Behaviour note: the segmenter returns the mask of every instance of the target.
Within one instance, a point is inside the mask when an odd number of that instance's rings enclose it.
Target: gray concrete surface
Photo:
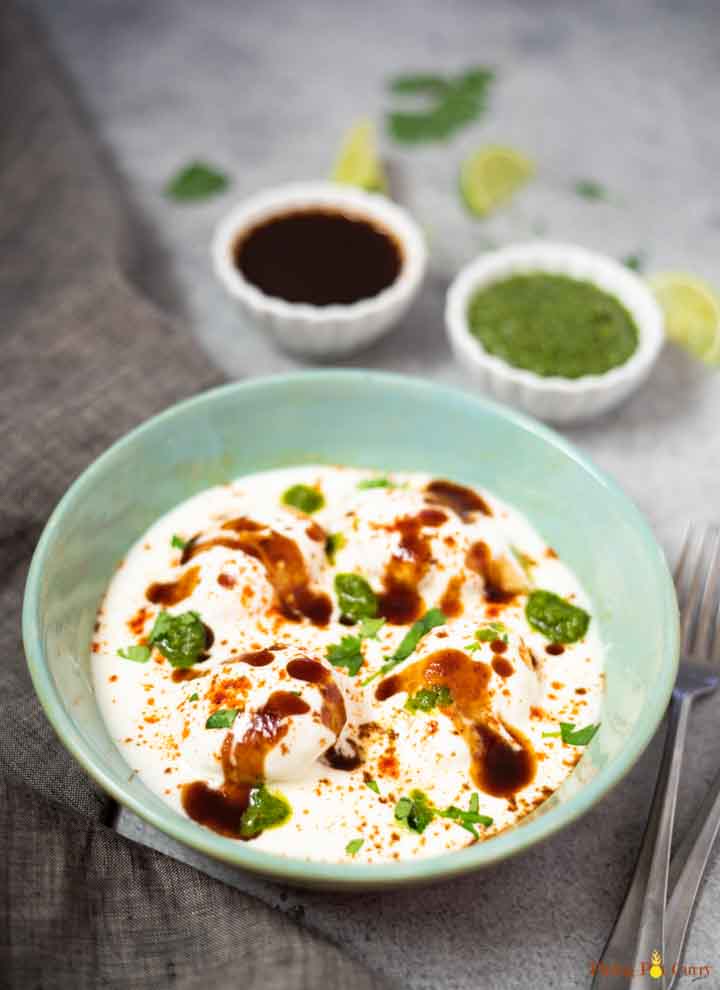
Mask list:
[[[122,173],[168,251],[193,332],[228,375],[239,378],[298,367],[242,322],[211,275],[207,247],[214,223],[236,199],[272,183],[325,176],[344,128],[358,115],[382,115],[387,76],[406,69],[450,70],[473,64],[492,64],[498,73],[487,116],[448,144],[403,150],[386,142],[402,198],[429,232],[433,265],[425,287],[414,309],[392,335],[352,361],[354,365],[400,370],[470,387],[446,345],[441,317],[444,290],[456,267],[485,247],[544,233],[621,255],[641,250],[651,269],[683,268],[716,279],[720,236],[718,92],[720,85],[720,7],[716,4],[662,0],[538,3],[528,0],[433,3],[234,3],[229,0],[32,0]],[[627,779],[586,817],[538,849],[478,875],[425,890],[353,897],[300,893],[241,876],[237,882],[274,905],[297,914],[376,968],[414,990],[590,986],[589,965],[600,954],[634,862],[650,797],[661,740],[657,739]],[[676,551],[686,519],[720,517],[720,377],[667,347],[651,380],[624,408],[591,425],[566,432],[641,505],[670,556]],[[456,194],[456,165],[466,151],[485,142],[510,143],[538,161],[539,176],[508,209],[483,223],[463,213]],[[679,809],[680,832],[720,761],[719,699],[703,702],[694,719]],[[701,896],[685,960],[714,967],[703,987],[720,987],[720,864],[716,856]],[[219,164],[234,177],[229,194],[203,204],[180,206],[162,198],[163,185],[176,168],[198,156]],[[608,203],[587,202],[572,191],[576,178],[602,181],[612,195]],[[151,843],[159,839],[126,818],[125,828]]]

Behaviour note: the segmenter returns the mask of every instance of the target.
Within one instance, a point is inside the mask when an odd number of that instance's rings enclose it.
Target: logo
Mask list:
[[[662,955],[656,950],[652,952],[651,959],[651,965],[649,970],[649,974],[652,979],[659,979],[663,976],[664,972],[662,964]]]
[[[591,962],[589,967],[591,975],[609,978],[615,978],[622,977],[628,980],[637,977],[648,977],[651,981],[660,980],[666,973],[661,952],[655,949],[651,954],[650,960],[640,962],[636,967],[616,961],[610,962]],[[677,962],[667,969],[676,978],[687,978],[692,982],[705,979],[711,975],[713,967],[709,965],[701,965]]]

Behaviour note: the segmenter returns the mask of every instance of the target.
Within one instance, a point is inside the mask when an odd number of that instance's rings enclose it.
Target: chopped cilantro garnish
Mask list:
[[[358,482],[356,487],[361,490],[379,488],[391,488],[396,487],[392,481],[386,476],[368,479],[365,479]]]
[[[479,837],[474,825],[490,826],[494,822],[491,817],[479,814],[479,797],[476,792],[471,796],[467,812],[453,805],[440,809],[432,805],[427,796],[419,790],[413,790],[408,797],[402,797],[397,803],[395,809],[395,819],[404,822],[410,830],[422,833],[435,817],[442,817],[454,820],[475,837]]]
[[[118,649],[117,653],[121,657],[139,663],[145,663],[150,659],[151,651],[149,647],[142,645],[131,645],[124,649]]]
[[[363,682],[363,686],[369,683],[375,678],[387,673],[413,653],[421,639],[435,627],[445,624],[447,620],[443,612],[439,608],[434,608],[425,613],[421,618],[415,621],[393,654],[381,668]]]
[[[359,625],[357,634],[364,639],[378,639],[377,635],[380,629],[385,625],[385,618],[363,618]]]
[[[489,88],[494,78],[494,72],[480,66],[451,77],[431,74],[415,74],[398,77],[391,81],[390,88],[395,94],[419,97],[425,101],[425,106],[416,111],[394,111],[389,114],[387,120],[389,131],[396,140],[408,143],[446,139],[481,115],[486,107]]]
[[[397,820],[406,824],[409,829],[418,833],[422,833],[435,817],[436,812],[423,792],[418,790],[412,790],[409,797],[403,797],[396,803],[394,815]]]
[[[622,259],[622,263],[628,268],[636,272],[642,272],[645,266],[645,256],[641,251],[636,253],[627,255]]]
[[[174,667],[190,667],[201,657],[207,648],[206,630],[198,613],[193,610],[175,616],[162,610],[157,617],[148,641],[150,646],[156,646]]]
[[[202,199],[224,191],[229,183],[228,177],[211,166],[201,162],[194,162],[179,171],[167,184],[165,192],[168,197],[179,201],[188,201]]]
[[[363,657],[361,649],[361,640],[359,636],[347,635],[341,638],[340,644],[331,644],[326,651],[326,659],[335,667],[344,667],[350,676],[355,676],[363,664]]]
[[[197,692],[194,692],[188,699],[188,701],[193,702],[197,701],[199,700],[199,696]]]
[[[552,592],[543,590],[536,590],[531,593],[526,604],[525,612],[529,625],[555,643],[573,643],[583,638],[587,632],[590,621],[590,617],[588,613]]]
[[[181,537],[174,533],[171,540],[171,547],[182,550],[186,547],[187,541],[183,540]]]
[[[563,743],[576,746],[583,746],[588,745],[599,729],[600,724],[591,724],[581,729],[576,729],[574,723],[560,722],[560,731],[556,732],[542,732],[543,738],[560,737]]]
[[[396,804],[394,815],[397,821],[406,821],[413,807],[413,802],[411,798],[407,797],[402,797]]]
[[[363,639],[377,638],[377,633],[384,623],[385,619],[374,619],[368,618],[361,621],[356,635],[347,635],[342,638],[339,644],[333,644],[327,647],[326,657],[331,664],[336,667],[345,667],[350,676],[356,676],[363,662],[363,657],[361,645]]]
[[[477,793],[473,793],[470,798],[468,810],[464,811],[456,806],[450,806],[443,811],[439,812],[440,816],[456,820],[461,826],[472,834],[476,839],[479,838],[478,834],[474,826],[479,824],[485,827],[492,825],[493,821],[491,817],[484,815],[478,814],[479,802],[479,797]]]
[[[589,200],[608,200],[608,195],[607,190],[597,181],[590,179],[581,179],[575,182],[575,192],[580,196]]]
[[[348,855],[355,856],[362,846],[365,841],[361,838],[356,838],[347,843],[345,851]]]
[[[482,625],[476,632],[475,635],[476,642],[470,644],[465,648],[471,652],[481,648],[481,643],[499,640],[504,643],[508,643],[507,627],[501,622],[490,622]]]
[[[323,507],[326,502],[321,492],[314,488],[303,484],[296,484],[285,491],[282,497],[282,503],[292,506],[307,514],[311,514]]]
[[[438,608],[434,608],[425,613],[421,618],[414,622],[391,658],[393,667],[404,660],[413,652],[422,638],[434,628],[445,624],[447,620],[443,612]]]
[[[380,790],[377,781],[373,780],[365,781],[367,787],[377,794],[380,795]]]
[[[419,689],[414,695],[408,697],[404,706],[406,710],[414,713],[420,711],[428,713],[437,707],[445,707],[451,704],[453,700],[452,695],[446,684]]]
[[[334,586],[342,616],[355,621],[365,618],[376,617],[378,605],[377,597],[365,578],[359,575],[351,573],[336,574],[334,581]]]
[[[328,560],[331,565],[335,564],[336,553],[346,545],[347,541],[344,535],[338,532],[338,533],[329,534],[326,539],[325,546],[325,553]]]
[[[251,790],[249,807],[243,813],[240,823],[240,835],[246,839],[254,838],[266,829],[283,824],[290,818],[291,808],[286,799],[281,795],[270,792],[264,784]]]
[[[219,709],[212,713],[207,719],[205,727],[209,729],[231,728],[240,710],[236,708],[230,708],[228,709]]]

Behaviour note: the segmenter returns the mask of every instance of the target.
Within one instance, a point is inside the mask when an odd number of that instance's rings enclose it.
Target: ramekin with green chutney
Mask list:
[[[462,269],[447,291],[446,328],[455,354],[482,389],[543,419],[559,423],[584,420],[604,412],[621,402],[647,377],[664,341],[661,311],[643,280],[615,260],[576,246],[536,241],[485,254]]]

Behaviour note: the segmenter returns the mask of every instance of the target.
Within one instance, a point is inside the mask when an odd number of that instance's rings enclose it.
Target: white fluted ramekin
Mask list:
[[[585,420],[605,412],[625,399],[648,375],[661,349],[664,337],[662,314],[652,292],[643,280],[614,259],[573,245],[536,241],[516,245],[483,255],[463,268],[453,281],[447,293],[445,315],[447,333],[455,355],[483,390],[544,420],[559,423]],[[617,298],[635,321],[639,336],[637,349],[626,362],[600,375],[589,375],[576,379],[543,376],[518,368],[488,353],[469,329],[468,311],[471,299],[479,289],[514,275],[538,272],[563,275],[589,282]]]
[[[212,254],[215,272],[230,295],[236,299],[245,315],[262,330],[270,333],[281,347],[294,354],[317,359],[341,357],[355,352],[378,338],[393,326],[406,311],[419,289],[425,271],[427,254],[424,239],[419,227],[406,211],[383,196],[333,182],[315,182],[288,185],[263,192],[248,199],[237,206],[218,224],[212,243]],[[316,305],[290,302],[268,295],[244,278],[234,261],[233,248],[243,232],[274,215],[281,215],[289,211],[320,206],[334,209],[348,216],[369,219],[395,238],[400,248],[402,259],[399,275],[393,283],[377,295],[351,304]]]

